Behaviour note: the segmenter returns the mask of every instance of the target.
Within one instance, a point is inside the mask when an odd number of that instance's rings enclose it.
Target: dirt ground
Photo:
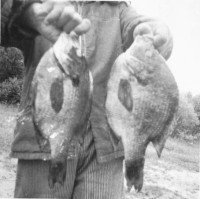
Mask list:
[[[167,142],[161,158],[158,159],[155,151],[151,144],[148,148],[146,156],[146,161],[144,170],[145,174],[144,179],[144,185],[142,191],[139,193],[135,193],[134,187],[130,193],[126,193],[126,199],[192,199],[196,199],[200,198],[199,185],[200,185],[199,162],[199,143],[191,144],[184,141],[175,140],[170,138]],[[16,165],[17,161],[14,159],[10,159],[9,156],[10,145],[12,140],[13,134],[13,130],[15,123],[15,117],[17,113],[16,107],[7,107],[0,104],[0,110],[1,114],[0,119],[0,149],[1,147],[0,156],[0,198],[12,198],[13,196],[15,182],[16,170]]]

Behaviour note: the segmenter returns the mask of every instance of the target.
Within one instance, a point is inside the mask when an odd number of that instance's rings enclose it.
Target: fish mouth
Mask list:
[[[141,159],[133,160],[125,160],[125,175],[127,191],[129,192],[131,189],[133,185],[134,187],[136,192],[140,192],[143,186],[143,180],[144,172],[143,174],[144,164],[144,158],[139,158]]]

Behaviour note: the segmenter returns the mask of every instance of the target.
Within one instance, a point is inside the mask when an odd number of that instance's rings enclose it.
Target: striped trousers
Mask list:
[[[55,198],[78,199],[124,199],[123,165],[123,158],[119,158],[105,163],[98,163],[97,161],[96,154],[92,132],[88,131],[84,139],[83,145],[79,149],[77,158],[67,160],[66,175],[66,179],[64,185],[60,185],[56,183],[53,189],[49,189],[48,180],[49,162],[41,160],[25,160],[19,159],[18,162],[14,198]]]

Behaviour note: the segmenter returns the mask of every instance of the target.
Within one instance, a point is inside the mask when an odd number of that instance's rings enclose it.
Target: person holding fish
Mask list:
[[[25,61],[25,75],[19,113],[25,117],[22,123],[18,117],[11,150],[11,157],[18,158],[17,172],[14,197],[39,198],[108,199],[119,199],[124,198],[124,182],[123,167],[124,151],[121,139],[114,134],[109,126],[106,116],[105,107],[106,91],[106,87],[112,65],[118,56],[129,48],[136,36],[146,34],[151,29],[153,37],[153,42],[154,46],[165,59],[168,59],[172,51],[173,43],[171,34],[167,26],[160,21],[138,14],[135,10],[129,3],[121,1],[96,1],[40,0],[13,0],[12,11],[6,23],[6,28],[5,33],[2,37],[2,45],[12,45],[15,40],[16,44],[21,43],[20,47],[24,53]],[[69,154],[66,158],[66,166],[64,169],[65,177],[64,182],[60,183],[55,182],[54,186],[49,186],[49,170],[50,166],[49,155],[51,152],[48,147],[41,149],[36,134],[36,129],[32,121],[28,117],[31,113],[30,93],[31,83],[34,75],[35,69],[44,53],[56,42],[62,32],[69,34],[73,32],[80,37],[81,48],[86,60],[87,66],[91,72],[93,80],[92,106],[89,121],[87,121],[87,129],[84,130],[81,144],[78,144],[72,140],[69,149]]]

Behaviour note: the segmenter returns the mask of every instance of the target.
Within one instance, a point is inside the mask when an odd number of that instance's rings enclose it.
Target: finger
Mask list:
[[[89,19],[83,19],[81,24],[78,25],[74,30],[74,31],[77,35],[81,35],[86,33],[90,28],[91,27],[91,23]]]
[[[62,27],[66,24],[72,19],[73,19],[73,17],[75,13],[74,7],[70,6],[66,6],[63,10],[62,13],[59,18],[56,25],[61,28]]]
[[[59,29],[58,29],[53,25],[46,25],[45,23],[41,26],[41,30],[40,34],[44,36],[46,38],[53,43],[56,42],[56,41],[61,33],[63,31]]]
[[[158,52],[167,60],[170,56],[173,48],[173,41],[172,37],[169,37],[166,41],[165,43],[164,41],[164,44],[157,48]]]
[[[153,35],[153,33],[152,29],[148,24],[142,23],[143,24],[139,24],[135,29],[133,34],[134,38],[139,35],[149,34]]]
[[[51,24],[56,23],[62,12],[63,8],[60,6],[54,6],[53,8],[47,16],[46,15],[45,22],[47,24]]]
[[[159,24],[155,25],[154,26],[154,44],[155,48],[158,48],[165,44],[167,40],[168,36],[168,28],[166,26]]]
[[[154,47],[157,49],[166,43],[167,40],[166,37],[158,34],[154,36]]]
[[[65,24],[67,25],[64,25],[63,29],[66,33],[70,33],[76,26],[80,24],[82,20],[81,16],[77,13],[76,12],[73,16],[73,18],[67,23]]]

